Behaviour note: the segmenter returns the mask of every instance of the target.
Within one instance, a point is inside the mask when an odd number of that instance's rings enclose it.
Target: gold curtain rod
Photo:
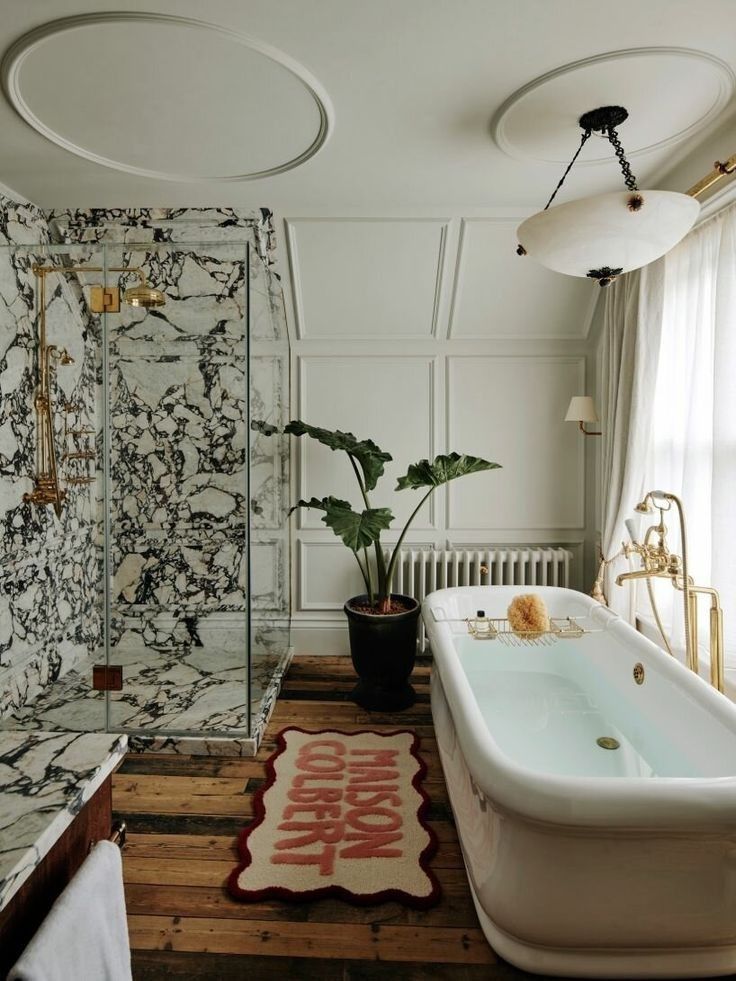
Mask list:
[[[702,178],[685,192],[690,196],[697,197],[702,194],[724,178],[736,172],[736,153],[728,158],[724,163],[717,161],[714,164],[714,169]]]

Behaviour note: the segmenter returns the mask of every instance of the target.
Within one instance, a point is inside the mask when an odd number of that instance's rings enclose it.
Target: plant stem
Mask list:
[[[363,552],[364,552],[364,556],[366,575],[366,583],[368,587],[368,594],[371,605],[374,605],[375,600],[370,567],[368,556],[367,548],[364,547]]]
[[[386,576],[389,590],[400,548],[411,524],[420,509],[436,488],[432,486],[423,497],[408,519],[391,555]]]
[[[370,504],[368,499],[364,481],[354,457],[348,452],[348,457],[352,466],[357,480],[359,484],[360,490],[367,510],[370,509]]]
[[[362,577],[368,593],[371,599],[371,603],[373,602],[372,587],[370,579],[370,573],[366,571],[368,567],[366,562],[366,568],[365,570],[358,556],[357,552],[352,552],[360,569]]]
[[[388,594],[386,565],[379,538],[373,543],[376,560],[377,572],[377,590],[380,604],[384,603]],[[371,509],[364,480],[361,474],[357,464],[352,454],[347,453],[354,471],[367,510]]]

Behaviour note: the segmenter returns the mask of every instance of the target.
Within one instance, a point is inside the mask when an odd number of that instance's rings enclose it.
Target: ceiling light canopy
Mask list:
[[[700,204],[691,196],[671,191],[639,190],[615,128],[629,116],[627,110],[618,106],[607,106],[586,113],[578,120],[583,132],[579,147],[543,210],[527,219],[517,229],[520,255],[528,255],[550,269],[569,275],[596,279],[600,286],[606,286],[619,275],[647,264],[662,256],[679,242],[693,226],[700,210]],[[594,131],[607,137],[619,161],[627,190],[593,196],[550,207],[585,144]]]

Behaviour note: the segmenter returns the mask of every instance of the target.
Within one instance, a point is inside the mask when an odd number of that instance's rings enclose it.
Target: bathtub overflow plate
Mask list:
[[[645,670],[643,665],[641,662],[637,662],[633,669],[633,677],[637,685],[641,685],[645,681]]]
[[[620,747],[620,743],[615,738],[606,736],[601,736],[596,741],[598,746],[607,750],[615,750]]]

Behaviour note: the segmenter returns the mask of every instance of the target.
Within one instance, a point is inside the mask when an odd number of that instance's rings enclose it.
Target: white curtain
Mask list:
[[[689,570],[698,584],[715,586],[721,592],[727,651],[736,656],[736,395],[736,207],[731,207],[695,230],[665,257],[663,323],[653,406],[653,439],[646,471],[647,488],[674,492],[683,500],[687,521]],[[684,644],[682,596],[664,583],[658,584],[657,595],[678,647]],[[665,520],[672,533],[670,544],[674,551],[681,550],[674,510]],[[705,599],[700,623],[708,634]]]
[[[635,609],[635,589],[615,584],[616,576],[630,566],[619,554],[623,541],[629,538],[625,523],[646,490],[647,464],[651,451],[655,385],[659,355],[663,305],[664,261],[660,261],[625,276],[609,287],[605,299],[602,341],[601,376],[601,422],[603,435],[601,441],[600,505],[601,551],[606,563],[603,572],[603,588],[609,607],[633,623]]]

